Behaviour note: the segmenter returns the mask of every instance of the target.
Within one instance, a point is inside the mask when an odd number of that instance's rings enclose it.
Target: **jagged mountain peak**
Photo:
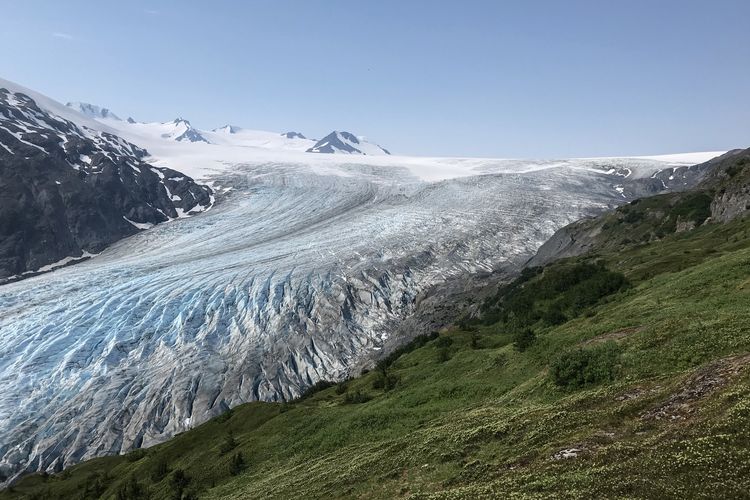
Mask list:
[[[173,125],[172,129],[162,134],[162,138],[175,140],[181,142],[199,142],[210,143],[200,132],[191,125],[190,121],[181,117],[178,117],[164,125]]]
[[[314,153],[339,154],[381,155],[390,155],[389,151],[376,144],[366,141],[363,137],[359,137],[349,132],[343,131],[334,131],[320,140],[312,147],[307,150],[307,152]]]
[[[92,104],[83,102],[68,102],[66,106],[77,111],[85,116],[96,119],[108,119],[122,121],[119,117],[107,108]]]
[[[218,128],[213,129],[213,132],[220,133],[230,134],[234,134],[242,130],[241,127],[240,127],[233,125],[227,124],[223,126]]]
[[[288,139],[308,139],[301,133],[293,131],[283,133],[280,135]]]

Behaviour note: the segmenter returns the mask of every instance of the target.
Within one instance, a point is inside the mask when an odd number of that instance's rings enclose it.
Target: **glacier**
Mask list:
[[[41,109],[95,135],[102,134],[137,145],[157,172],[168,167],[176,172],[175,183],[187,175],[213,187],[211,208],[191,218],[180,208],[175,219],[155,226],[122,217],[141,231],[83,259],[67,258],[38,270],[42,274],[0,286],[0,482],[9,482],[26,471],[56,471],[82,460],[159,443],[241,403],[254,400],[283,401],[295,398],[317,380],[340,380],[351,375],[399,339],[392,336],[415,315],[425,294],[458,278],[517,269],[560,227],[638,196],[669,189],[680,189],[700,180],[702,169],[691,166],[717,154],[631,158],[600,158],[544,161],[321,154],[304,153],[310,140],[244,129],[232,134],[191,129],[208,140],[184,141],[167,132],[187,123],[147,124],[120,120],[110,112],[86,104],[85,115],[8,81],[0,81],[4,86],[31,96]],[[165,184],[165,192],[171,203],[181,199]]]
[[[335,169],[323,170],[286,162],[237,163],[209,179],[219,193],[215,207],[197,217],[174,220],[120,241],[88,261],[0,287],[0,469],[8,478],[30,470],[54,470],[93,457],[153,445],[242,403],[254,400],[290,400],[318,379],[341,380],[382,347],[394,325],[414,312],[419,294],[455,276],[520,265],[559,227],[626,201],[616,186],[629,181],[609,165],[629,165],[628,172],[659,172],[668,167],[666,161],[644,160],[570,160],[559,162],[498,161],[470,174],[432,182],[420,178],[408,167],[343,162]]]

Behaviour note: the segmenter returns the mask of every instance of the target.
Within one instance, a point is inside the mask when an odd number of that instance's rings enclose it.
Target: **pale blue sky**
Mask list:
[[[364,135],[398,153],[430,155],[536,157],[649,154],[750,147],[750,1],[498,1],[358,0],[174,1],[80,1],[0,0],[2,16],[0,75],[63,101],[78,100],[104,105],[123,115],[146,121],[185,117],[203,129],[230,123],[250,128],[280,131],[297,130],[317,138],[336,128]]]

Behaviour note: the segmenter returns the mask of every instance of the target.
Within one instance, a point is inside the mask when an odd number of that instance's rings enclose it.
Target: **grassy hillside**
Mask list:
[[[301,400],[286,404],[250,403],[152,449],[89,461],[53,476],[27,476],[0,498],[324,498],[347,497],[382,498],[574,497],[718,498],[747,496],[750,481],[750,221],[739,220],[664,236],[660,241],[643,238],[529,271],[480,305],[483,316],[437,336],[419,338],[360,378],[312,392]],[[636,235],[645,229],[632,220]]]

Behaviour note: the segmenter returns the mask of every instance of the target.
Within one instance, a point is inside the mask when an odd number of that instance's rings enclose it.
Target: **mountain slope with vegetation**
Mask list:
[[[417,338],[380,361],[374,370],[340,384],[319,383],[298,400],[282,404],[254,403],[243,405],[162,445],[121,456],[94,459],[53,475],[31,474],[0,494],[0,498],[328,498],[335,497],[394,498],[558,497],[563,496],[648,498],[743,497],[750,488],[750,221],[743,212],[706,222],[725,193],[732,193],[733,207],[744,191],[735,184],[745,178],[749,168],[739,155],[731,161],[738,169],[731,178],[722,164],[699,190],[645,199],[564,230],[575,235],[581,226],[601,228],[584,251],[528,269],[475,306],[475,312],[447,331]]]

